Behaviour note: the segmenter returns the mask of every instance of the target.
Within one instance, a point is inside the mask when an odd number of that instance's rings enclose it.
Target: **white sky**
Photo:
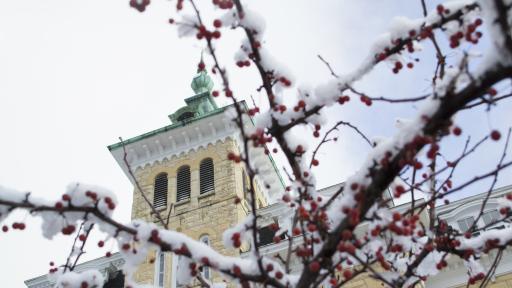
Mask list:
[[[0,169],[0,185],[30,191],[39,196],[50,198],[60,197],[69,181],[82,181],[111,188],[122,202],[115,215],[120,221],[129,221],[131,204],[131,185],[105,147],[116,142],[119,136],[127,138],[170,124],[167,115],[184,105],[183,99],[192,95],[190,82],[195,72],[201,48],[193,39],[178,39],[175,27],[167,25],[167,20],[174,12],[174,2],[155,0],[146,13],[141,14],[128,7],[128,0],[103,1],[99,0],[27,0],[23,1],[3,1],[0,11]],[[339,73],[350,72],[366,55],[367,47],[378,34],[384,31],[393,16],[402,14],[411,17],[421,17],[420,1],[398,0],[319,1],[297,0],[277,1],[247,1],[267,19],[266,44],[280,62],[285,63],[299,82],[314,85],[327,80],[330,76],[326,68],[317,58],[317,54],[324,56]],[[42,240],[38,221],[34,221],[25,213],[15,213],[6,222],[26,220],[28,228],[25,232],[0,233],[0,277],[3,287],[25,287],[22,281],[46,273],[49,261],[64,263],[72,241],[71,237],[58,237],[53,241]],[[395,76],[388,69],[382,66],[357,86],[373,96],[416,96],[428,91],[430,75],[434,67],[431,57],[426,57],[412,73]],[[390,136],[394,131],[393,122],[396,117],[407,118],[415,113],[416,107],[410,104],[397,106],[382,104],[367,110],[354,98],[347,107],[332,109],[329,115],[361,125],[362,130],[373,136]],[[341,182],[356,169],[367,151],[366,144],[347,130],[343,131],[339,146],[330,147],[320,154],[319,187]],[[466,112],[457,118],[464,131],[476,131],[476,139],[489,132],[491,127],[503,129],[511,125],[511,116],[503,112],[512,108],[509,102],[492,114]],[[475,173],[486,171],[496,160],[502,145],[490,142],[484,153],[476,155],[469,166],[460,170],[465,180]],[[261,96],[255,90],[259,83],[253,70],[233,70],[230,75],[237,95],[253,95],[258,102]],[[233,68],[232,52],[239,46],[238,31],[219,48],[222,62]],[[464,139],[450,140],[446,152],[458,152]],[[92,259],[105,253],[92,248],[83,260]],[[510,184],[510,172],[500,179],[500,185]],[[221,99],[218,103],[222,105],[229,103]],[[481,191],[473,189],[465,194]]]

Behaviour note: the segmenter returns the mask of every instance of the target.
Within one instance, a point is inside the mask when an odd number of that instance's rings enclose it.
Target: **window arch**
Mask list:
[[[191,190],[191,185],[190,168],[188,165],[184,165],[179,168],[177,172],[177,202],[188,199],[190,198]]]
[[[154,208],[160,208],[165,207],[167,206],[168,184],[168,177],[167,173],[161,173],[156,176],[154,186],[154,191],[153,204]]]
[[[209,267],[205,266],[203,266],[201,272],[202,276],[206,279],[210,279],[211,277],[211,272]],[[208,246],[210,246],[210,242],[209,237],[208,235],[204,235],[199,238],[200,242]]]
[[[204,194],[206,193],[213,192],[214,190],[214,166],[213,161],[211,158],[207,158],[203,160],[202,160],[200,164],[200,175],[199,179],[200,183],[200,194]]]

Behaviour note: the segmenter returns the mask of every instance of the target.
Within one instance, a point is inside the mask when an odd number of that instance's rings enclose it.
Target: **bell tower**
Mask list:
[[[169,215],[169,229],[176,230],[205,243],[222,253],[228,255],[239,255],[240,251],[225,248],[222,243],[222,232],[240,222],[250,213],[243,186],[248,185],[244,166],[227,159],[228,152],[240,153],[242,144],[239,130],[232,120],[232,113],[226,113],[233,105],[218,107],[211,94],[213,82],[209,75],[203,69],[194,77],[191,84],[194,95],[185,99],[185,105],[169,115],[171,124],[107,147],[130,180],[135,183],[124,160],[124,148],[127,154],[127,160],[136,180],[140,185],[142,193],[134,186],[132,212],[132,219],[141,219],[158,223],[157,219],[142,196],[143,192],[164,219]],[[169,253],[160,253],[156,250],[139,268],[135,277],[138,282],[165,288],[176,288],[177,257]],[[260,176],[255,181],[258,208],[267,206],[273,197],[283,190],[283,182],[271,158],[263,153],[262,148],[249,151],[258,166]],[[224,280],[216,273],[205,268],[201,274],[214,284]],[[244,125],[249,129],[254,126],[248,115],[244,120]],[[247,111],[247,104],[243,101],[238,103]],[[240,203],[235,203],[236,198],[242,199]]]

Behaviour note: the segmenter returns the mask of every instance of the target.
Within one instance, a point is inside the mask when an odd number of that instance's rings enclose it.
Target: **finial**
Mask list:
[[[203,51],[201,51],[200,62],[199,61],[198,66],[197,73],[201,73],[200,72],[205,70],[205,65],[203,59]]]
[[[207,74],[203,60],[203,54],[201,51],[201,59],[198,65],[197,75],[194,78],[191,84],[192,89],[194,90],[195,94],[198,94],[206,92],[211,92],[211,91],[213,87],[213,82],[210,76]]]

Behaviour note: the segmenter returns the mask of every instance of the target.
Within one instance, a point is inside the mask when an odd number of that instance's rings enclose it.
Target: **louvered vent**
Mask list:
[[[163,173],[158,175],[155,179],[154,190],[154,195],[153,202],[154,208],[159,208],[166,207],[167,205],[168,182],[167,174]]]
[[[191,198],[190,197],[191,186],[190,181],[190,167],[188,166],[183,166],[178,169],[177,176],[177,202]]]
[[[214,191],[214,168],[213,161],[211,158],[207,158],[202,161],[200,165],[200,194],[208,193]]]

